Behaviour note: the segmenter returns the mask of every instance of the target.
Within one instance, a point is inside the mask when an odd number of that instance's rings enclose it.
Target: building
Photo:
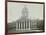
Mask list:
[[[22,10],[22,14],[21,18],[16,21],[16,31],[20,31],[18,32],[22,31],[20,32],[26,32],[30,31],[30,33],[32,29],[33,30],[37,28],[36,24],[37,26],[37,22],[35,22],[28,18],[28,9],[25,5],[24,8]]]

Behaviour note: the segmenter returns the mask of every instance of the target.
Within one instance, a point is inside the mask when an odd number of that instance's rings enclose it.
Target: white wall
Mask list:
[[[5,0],[0,0],[0,35],[5,35]],[[18,35],[46,35],[46,32],[43,33],[18,34]],[[27,0],[27,1],[34,1],[34,2],[37,1],[37,2],[45,2],[46,3],[46,0]],[[45,16],[45,19],[46,19],[46,16]],[[25,1],[26,1],[26,0]],[[45,8],[46,8],[46,7]],[[46,12],[45,12],[46,13]],[[46,15],[46,14],[45,14]],[[46,24],[45,24],[46,25]],[[46,27],[46,26],[45,27]],[[46,29],[46,28],[45,28]],[[17,35],[17,34],[16,35]]]

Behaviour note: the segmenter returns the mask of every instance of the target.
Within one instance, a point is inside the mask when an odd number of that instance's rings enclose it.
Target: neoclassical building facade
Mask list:
[[[16,31],[20,31],[23,32],[24,31],[25,32],[30,31],[37,28],[37,22],[33,21],[32,20],[28,18],[28,9],[25,5],[24,8],[22,10],[22,14],[21,18],[16,21]]]

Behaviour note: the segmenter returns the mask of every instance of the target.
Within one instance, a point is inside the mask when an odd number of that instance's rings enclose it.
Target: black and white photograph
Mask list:
[[[7,19],[8,31],[10,33],[18,33],[29,32],[33,33],[34,32],[38,33],[36,32],[44,32],[44,10],[43,12],[44,8],[44,4],[36,3],[26,3],[14,2],[8,2],[7,5]]]

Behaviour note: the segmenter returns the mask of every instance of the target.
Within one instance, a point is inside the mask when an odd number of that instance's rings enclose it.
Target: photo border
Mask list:
[[[8,29],[7,22],[7,4],[8,2],[12,2],[23,3],[30,3],[39,4],[43,4],[43,14],[44,26],[44,31],[42,32],[45,32],[45,3],[43,2],[35,2],[29,1],[31,2],[27,1],[17,1],[5,0],[5,35],[8,34],[19,34],[30,33],[43,33],[41,32],[25,32],[15,33],[17,32],[12,33],[8,33]]]

